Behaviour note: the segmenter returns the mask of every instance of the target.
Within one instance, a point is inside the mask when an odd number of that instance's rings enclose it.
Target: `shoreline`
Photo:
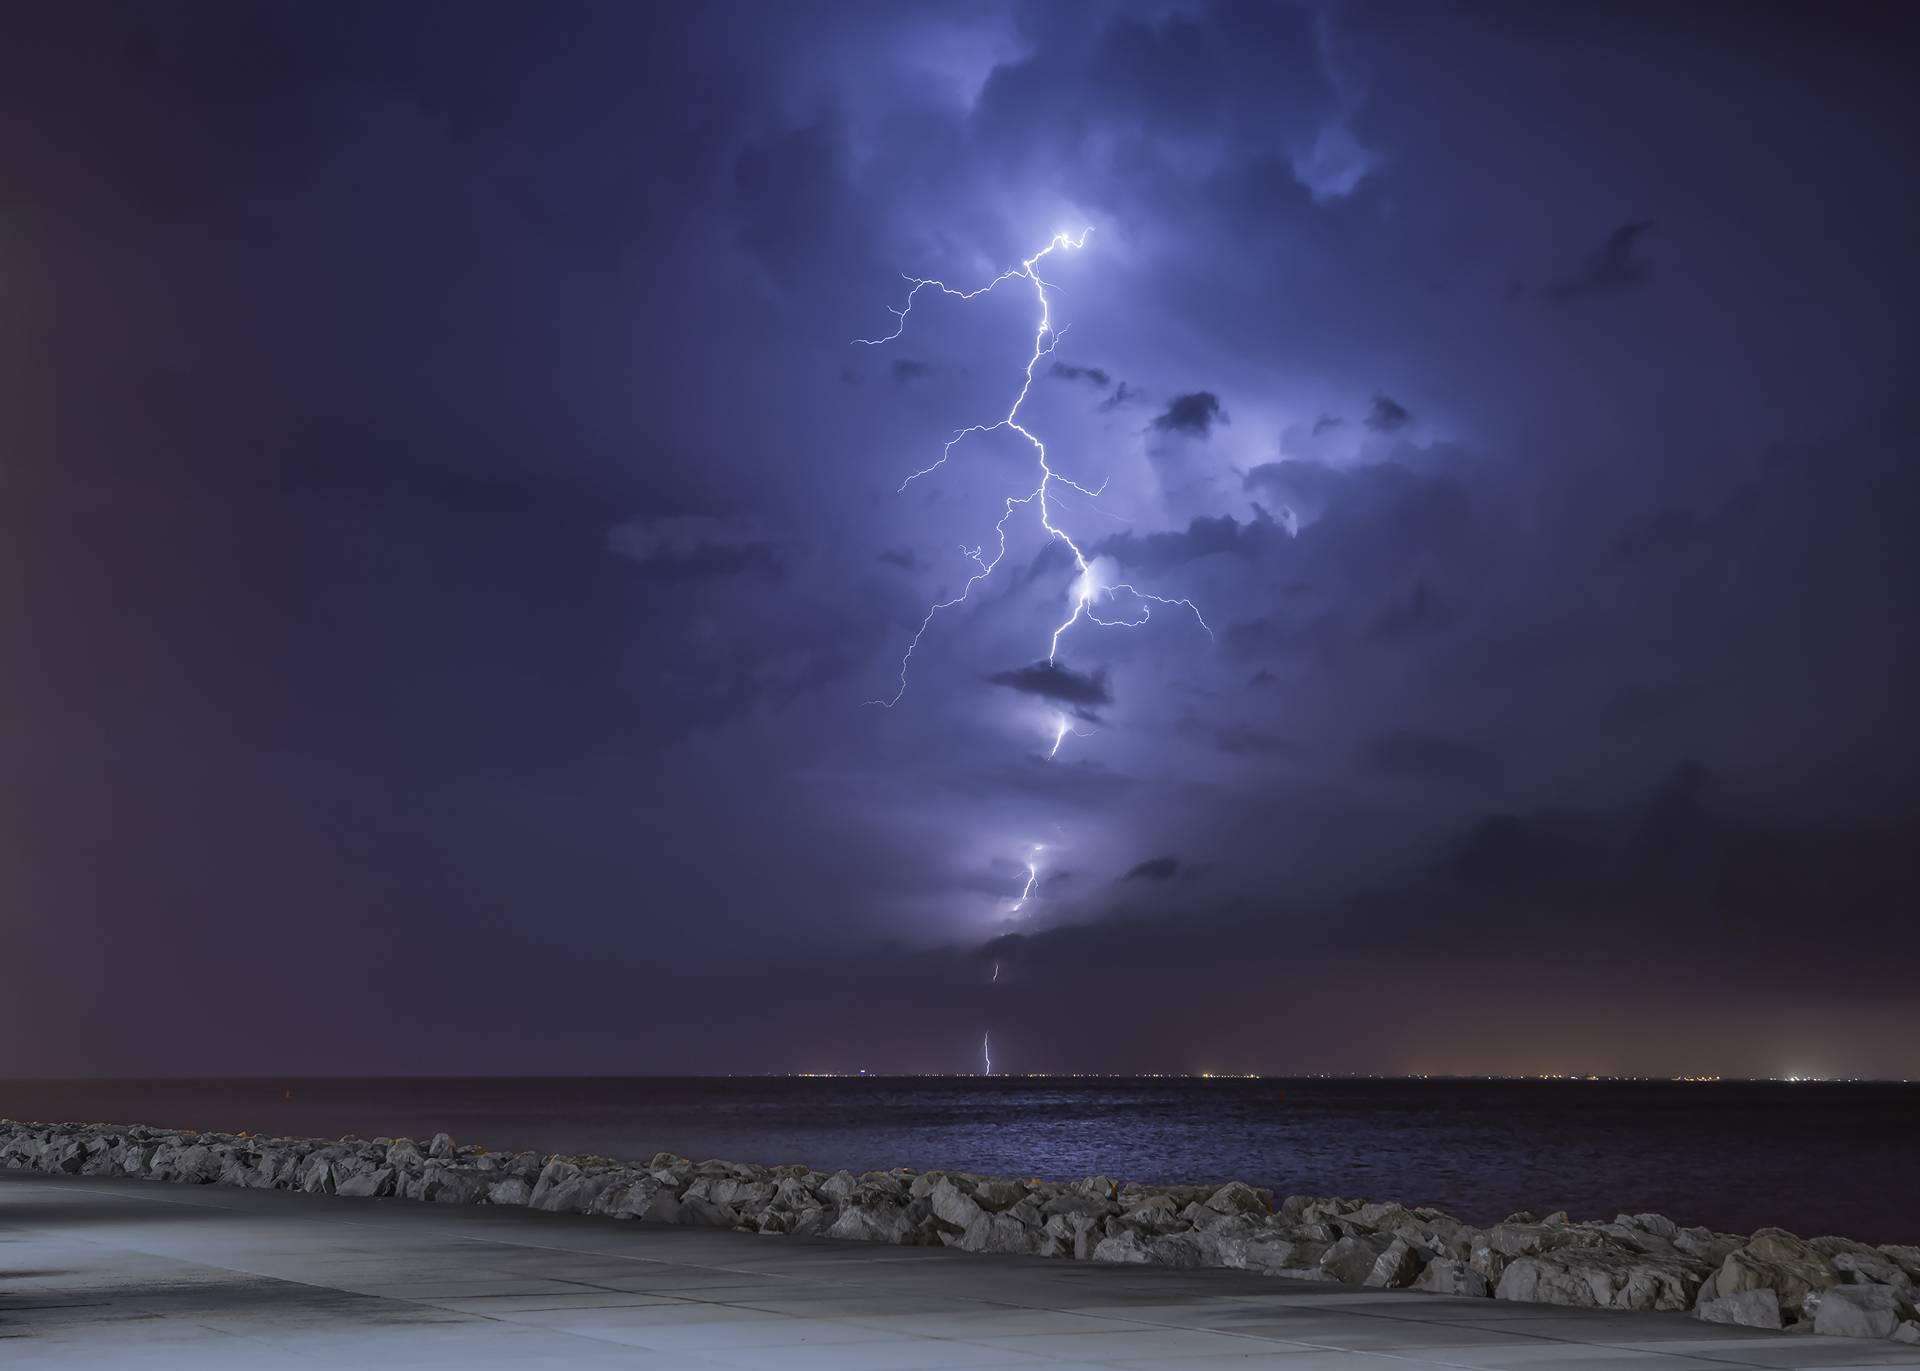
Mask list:
[[[1915,1288],[1920,1281],[1920,1246],[1866,1244],[1835,1236],[1800,1237],[1771,1227],[1746,1235],[1685,1227],[1654,1213],[1583,1222],[1522,1212],[1483,1229],[1426,1206],[1274,1193],[1233,1180],[1217,1185],[1151,1185],[1099,1177],[1057,1182],[908,1169],[854,1173],[656,1155],[644,1163],[589,1155],[497,1153],[438,1134],[433,1140],[284,1137],[119,1125],[0,1121],[0,1168],[455,1204],[490,1204],[632,1220],[1126,1264],[1239,1269],[1284,1278],[1588,1308],[1683,1311],[1711,1322],[1920,1344]]]

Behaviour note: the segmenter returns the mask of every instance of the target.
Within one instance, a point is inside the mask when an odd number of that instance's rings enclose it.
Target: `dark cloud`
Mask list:
[[[918,359],[907,357],[895,358],[890,367],[890,374],[895,381],[903,383],[923,378],[933,373],[935,369],[932,364]]]
[[[1176,396],[1162,413],[1151,420],[1153,429],[1205,438],[1216,423],[1226,423],[1226,417],[1217,396],[1209,391],[1187,393]]]
[[[1340,426],[1346,421],[1341,417],[1323,413],[1316,418],[1311,428],[1312,435],[1317,437],[1328,431]]]
[[[1363,757],[1368,770],[1383,776],[1418,781],[1456,783],[1483,788],[1497,787],[1503,771],[1497,758],[1485,749],[1458,739],[1401,728],[1380,735],[1368,742]]]
[[[1053,377],[1069,381],[1078,380],[1085,380],[1098,387],[1103,389],[1111,385],[1111,375],[1106,371],[1096,367],[1085,367],[1054,361],[1050,368],[1050,373]]]
[[[1027,666],[995,673],[988,678],[991,683],[1025,694],[1087,709],[1110,705],[1115,701],[1103,670],[1084,674],[1052,662],[1040,661]]]
[[[1376,394],[1372,401],[1370,410],[1364,421],[1368,428],[1380,433],[1393,433],[1403,428],[1413,420],[1410,411],[1394,400],[1383,394]]]
[[[1174,878],[1183,867],[1178,858],[1168,855],[1143,860],[1129,869],[1121,879],[1125,881],[1142,880],[1152,882],[1163,882]]]
[[[1103,400],[1097,408],[1099,412],[1108,413],[1132,402],[1138,398],[1138,392],[1130,387],[1126,381],[1122,380],[1108,397]]]
[[[1143,535],[1128,531],[1109,537],[1096,546],[1097,554],[1111,556],[1125,565],[1165,571],[1204,557],[1222,554],[1254,556],[1284,534],[1273,518],[1257,513],[1253,519],[1243,522],[1230,515],[1194,517],[1183,531],[1166,531]]]
[[[1401,641],[1418,634],[1443,627],[1449,620],[1448,606],[1426,580],[1420,579],[1402,591],[1394,591],[1371,623],[1370,632],[1377,639],[1390,642]]]
[[[1302,750],[1297,742],[1280,734],[1253,726],[1237,724],[1215,729],[1212,734],[1214,746],[1222,752],[1237,756],[1278,758],[1298,757]],[[1255,674],[1253,684],[1262,685],[1277,681],[1277,677],[1265,671]]]
[[[1544,292],[1548,298],[1557,302],[1566,302],[1589,296],[1616,293],[1641,285],[1651,277],[1652,262],[1635,254],[1637,239],[1655,226],[1652,220],[1623,223],[1609,235],[1606,243],[1580,271],[1549,283]]]
[[[746,572],[772,572],[780,566],[779,546],[764,536],[752,521],[704,516],[661,516],[637,518],[615,526],[605,535],[608,550],[659,578],[693,580],[737,575]]]
[[[920,572],[928,569],[926,562],[912,548],[885,548],[876,555],[876,560],[909,572]]]

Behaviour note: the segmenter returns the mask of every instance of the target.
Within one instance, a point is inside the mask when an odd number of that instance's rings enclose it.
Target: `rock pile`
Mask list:
[[[1522,1212],[1482,1229],[1429,1207],[1296,1195],[1275,1204],[1272,1192],[1235,1182],[1219,1186],[1146,1185],[1098,1176],[1063,1184],[943,1171],[823,1172],[795,1165],[769,1167],[660,1153],[644,1164],[597,1157],[496,1154],[437,1135],[430,1143],[384,1138],[331,1141],[118,1126],[0,1122],[0,1167],[444,1203],[509,1205],[648,1221],[1108,1262],[1239,1268],[1284,1277],[1564,1305],[1632,1310],[1690,1310],[1701,1319],[1759,1327],[1920,1343],[1915,1285],[1920,1279],[1920,1246],[1872,1246],[1837,1237],[1800,1238],[1772,1227],[1746,1237],[1679,1225],[1661,1215],[1639,1214],[1586,1222]]]

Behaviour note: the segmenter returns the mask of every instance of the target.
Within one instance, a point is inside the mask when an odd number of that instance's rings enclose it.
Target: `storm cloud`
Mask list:
[[[1364,421],[1368,428],[1381,433],[1391,433],[1401,429],[1411,422],[1412,415],[1405,407],[1388,396],[1376,394],[1373,398],[1369,412]]]
[[[1652,220],[1623,223],[1609,235],[1606,242],[1579,271],[1550,282],[1544,291],[1549,299],[1562,303],[1586,296],[1616,293],[1644,283],[1651,277],[1652,263],[1643,256],[1636,254],[1636,241],[1655,226]]]
[[[1167,881],[1178,875],[1182,867],[1177,857],[1169,855],[1152,858],[1141,861],[1128,870],[1122,878],[1126,881]]]
[[[23,12],[0,56],[0,143],[13,193],[0,235],[0,632],[34,649],[0,659],[0,883],[12,920],[0,991],[21,1021],[69,1023],[22,1068],[53,1074],[398,1071],[971,1070],[986,1023],[1011,1069],[1544,1070],[1911,1074],[1917,742],[1920,481],[1913,436],[1915,187],[1886,169],[1887,134],[1920,113],[1888,11],[1273,5],[591,9],[214,3],[151,13],[86,1]],[[1039,327],[1030,281],[962,301],[901,275],[975,290],[1082,224],[1086,245],[1047,257],[1055,338],[1019,414],[1053,470],[1042,513],[1036,448],[1006,427]],[[991,945],[1022,973],[987,993],[977,955]]]
[[[993,683],[1021,693],[1066,704],[1089,708],[1112,704],[1114,699],[1103,670],[1083,674],[1051,662],[1042,661],[1023,667],[995,673],[988,678]]]
[[[1050,374],[1055,377],[1064,380],[1084,380],[1099,388],[1107,388],[1111,383],[1111,378],[1108,372],[1099,368],[1070,365],[1059,361],[1051,363]]]
[[[1152,419],[1152,427],[1160,431],[1205,438],[1216,424],[1226,422],[1219,398],[1214,393],[1201,391],[1174,396],[1163,412]]]

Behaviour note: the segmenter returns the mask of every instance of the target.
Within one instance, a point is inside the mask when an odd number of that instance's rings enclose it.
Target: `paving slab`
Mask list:
[[[1920,1368],[1920,1347],[1716,1327],[1676,1315],[1617,1314],[1269,1279],[1240,1272],[1101,1265],[655,1226],[528,1211],[0,1172],[0,1364],[13,1371],[60,1367],[191,1368],[563,1368],[615,1371],[913,1371],[917,1368],[1088,1368],[1308,1371],[1518,1371],[1694,1371],[1878,1366]]]

